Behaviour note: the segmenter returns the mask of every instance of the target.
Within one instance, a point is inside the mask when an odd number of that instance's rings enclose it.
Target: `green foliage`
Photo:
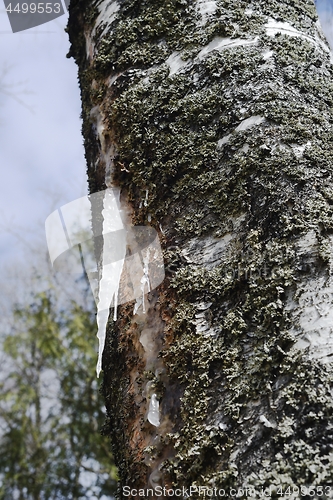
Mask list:
[[[14,312],[15,325],[12,332],[3,336],[4,359],[0,376],[0,500],[33,500],[103,498],[113,496],[116,484],[116,473],[109,444],[99,431],[104,421],[103,404],[95,374],[96,354],[95,318],[92,312],[72,302],[62,311],[57,311],[56,290],[52,288],[34,295],[32,304],[25,307],[17,307]]]

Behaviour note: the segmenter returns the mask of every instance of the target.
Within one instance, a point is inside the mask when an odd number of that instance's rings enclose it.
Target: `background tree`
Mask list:
[[[14,313],[14,325],[11,331],[2,336],[3,357],[1,373],[0,400],[0,498],[4,500],[20,499],[35,500],[96,498],[110,498],[115,488],[116,471],[105,438],[99,434],[104,418],[103,406],[94,372],[96,360],[95,319],[93,308],[84,308],[73,301],[59,312],[59,290],[54,286],[47,286],[43,291],[34,293],[30,304],[16,307]]]
[[[104,1],[72,0],[70,7],[69,31],[72,55],[78,64],[82,99],[83,126],[90,191],[95,192],[109,186],[121,187],[123,208],[131,215],[133,224],[152,224],[159,232],[168,260],[173,259],[173,271],[159,288],[149,294],[147,311],[133,315],[133,303],[120,306],[116,324],[110,320],[107,345],[104,354],[104,393],[120,476],[120,486],[197,485],[223,488],[251,486],[258,493],[270,485],[272,498],[278,498],[282,490],[308,486],[323,487],[332,484],[333,453],[332,418],[332,287],[331,283],[333,218],[332,163],[332,71],[330,50],[322,34],[313,0],[232,0]],[[147,418],[153,394],[159,403],[160,425],[152,425]]]

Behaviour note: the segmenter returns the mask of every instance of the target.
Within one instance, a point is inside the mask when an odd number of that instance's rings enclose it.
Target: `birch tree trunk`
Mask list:
[[[104,431],[111,435],[120,476],[119,498],[139,496],[138,488],[190,488],[194,499],[204,495],[194,487],[210,487],[211,498],[234,497],[232,488],[247,488],[259,495],[267,488],[266,495],[277,499],[289,487],[295,498],[331,497],[333,493],[333,373],[333,297],[332,70],[330,50],[322,33],[312,0],[197,0],[101,0],[71,0],[69,21],[70,53],[78,63],[82,102],[83,127],[90,192],[113,186],[121,188],[121,199],[134,225],[150,225],[157,229],[163,247],[167,273],[163,283],[149,294],[145,314],[141,308],[133,315],[133,302],[120,306],[116,323],[110,317],[103,359],[103,388],[109,421]],[[146,418],[153,401],[160,420],[153,424]]]

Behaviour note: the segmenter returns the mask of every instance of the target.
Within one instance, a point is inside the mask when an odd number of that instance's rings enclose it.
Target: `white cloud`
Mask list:
[[[64,31],[67,15],[36,28],[13,34],[4,9],[0,13],[0,40],[1,48],[0,71],[5,66],[9,67],[5,80],[6,84],[12,85],[12,92],[15,96],[20,88],[18,82],[25,82],[21,87],[28,90],[29,94],[17,94],[33,112],[8,95],[0,94],[0,160],[1,172],[0,195],[0,228],[2,235],[0,243],[0,258],[3,262],[16,256],[17,240],[2,229],[22,228],[23,236],[31,238],[42,230],[42,224],[53,208],[52,202],[58,194],[58,205],[79,197],[87,193],[86,168],[82,144],[80,112],[80,95],[77,82],[77,69],[73,60],[65,58],[69,48],[68,36]]]

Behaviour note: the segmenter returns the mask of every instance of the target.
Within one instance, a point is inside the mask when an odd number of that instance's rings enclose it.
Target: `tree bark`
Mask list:
[[[161,286],[149,293],[146,312],[133,313],[133,302],[120,306],[116,323],[110,317],[103,359],[103,388],[108,416],[106,430],[111,436],[120,477],[119,498],[128,498],[122,488],[191,487],[193,498],[204,496],[194,487],[213,487],[213,498],[234,496],[230,488],[249,488],[259,496],[266,487],[271,498],[278,498],[289,486],[295,498],[312,496],[307,487],[324,488],[321,498],[329,498],[333,491],[333,416],[331,363],[333,352],[333,299],[332,74],[331,57],[312,0],[224,0],[192,2],[188,0],[107,0],[101,1],[71,0],[69,26],[71,53],[78,65],[82,100],[83,129],[90,191],[95,192],[113,186],[121,188],[121,200],[135,225],[151,225],[158,231],[165,253],[166,277]],[[159,403],[160,425],[152,425],[146,418],[153,395]]]

